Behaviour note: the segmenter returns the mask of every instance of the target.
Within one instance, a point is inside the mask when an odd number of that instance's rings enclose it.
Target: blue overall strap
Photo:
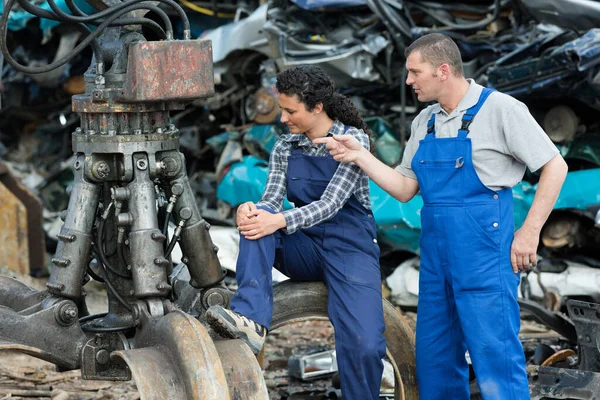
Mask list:
[[[489,88],[483,88],[478,101],[475,105],[467,110],[464,115],[462,119],[462,123],[461,127],[458,132],[458,138],[464,138],[468,135],[469,131],[469,127],[475,117],[489,96],[494,90]]]
[[[427,135],[432,134],[435,136],[435,113],[433,113],[428,121],[427,126]]]
[[[298,141],[294,141],[291,145],[291,151],[292,155],[299,156],[303,155],[304,153],[303,149],[299,146],[299,142]]]

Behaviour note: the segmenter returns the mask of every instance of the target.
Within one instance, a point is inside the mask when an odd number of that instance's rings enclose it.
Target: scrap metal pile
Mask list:
[[[211,17],[198,13],[206,4],[181,0],[190,18],[187,26],[166,0],[145,13],[127,15],[143,26],[137,33],[151,40],[185,37],[212,41],[213,96],[188,95],[189,104],[128,111],[154,113],[145,123],[162,142],[178,137],[180,147],[153,149],[164,164],[156,171],[150,168],[151,178],[171,182],[178,176],[185,177],[184,194],[194,227],[196,215],[221,227],[211,231],[213,243],[225,249],[218,254],[231,279],[235,274],[236,236],[232,218],[239,203],[259,200],[266,180],[269,153],[285,128],[279,124],[275,74],[297,64],[319,64],[333,77],[340,92],[351,97],[370,125],[377,156],[390,167],[399,164],[412,120],[424,106],[405,84],[404,50],[417,36],[438,31],[453,37],[462,52],[466,77],[515,97],[524,102],[564,156],[570,171],[555,207],[542,232],[539,251],[541,262],[532,272],[523,275],[520,289],[522,309],[562,335],[561,339],[526,342],[532,397],[587,399],[600,388],[600,252],[600,118],[600,3],[592,0],[471,0],[459,2],[411,0],[273,0],[265,2],[221,2],[219,13]],[[47,10],[73,12],[73,4],[82,15],[107,7],[101,1],[29,2],[20,0],[10,13],[4,44],[18,63],[44,72],[33,76],[9,64],[2,64],[2,104],[0,110],[0,178],[7,192],[23,203],[30,222],[25,229],[31,233],[43,215],[45,232],[14,243],[21,243],[18,253],[1,253],[5,260],[27,258],[24,269],[39,275],[48,272],[39,248],[44,242],[51,255],[68,234],[59,235],[62,223],[58,215],[70,204],[64,188],[81,181],[76,164],[90,163],[93,179],[115,181],[113,161],[95,153],[119,153],[130,159],[135,152],[124,144],[100,146],[88,138],[111,124],[109,112],[98,105],[118,99],[101,84],[123,87],[131,107],[148,102],[127,91],[127,83],[96,80],[98,71],[89,69],[93,53],[98,63],[97,49],[77,47],[86,34],[77,25],[50,20]],[[403,307],[416,307],[418,295],[420,209],[424,203],[418,194],[410,203],[399,203],[371,182],[371,196],[382,254],[382,279],[392,302]],[[160,235],[184,231],[190,217],[181,219],[180,186],[159,184]],[[125,217],[115,223],[114,248],[95,248],[98,257],[114,250],[114,262],[94,261],[90,271],[102,274],[102,264],[122,266],[121,274],[128,274],[121,252],[128,254],[139,243],[124,233],[129,227]],[[535,194],[538,175],[530,172],[514,189],[515,227],[520,228]],[[111,72],[123,73],[128,60],[115,47],[126,39],[103,35],[101,54],[114,56]],[[100,222],[118,214],[114,209],[132,198],[116,188],[105,190]],[[174,265],[189,264],[190,245],[183,236],[181,245],[168,250]],[[190,293],[179,293],[178,306],[198,314],[204,305]],[[176,268],[168,278],[175,294],[189,282],[188,271]],[[210,286],[221,277],[215,270],[196,278]],[[44,66],[68,56],[70,60],[54,70],[44,70]],[[180,227],[168,227],[170,201]],[[185,155],[185,168],[171,176],[168,169],[182,160]],[[141,159],[135,158],[125,168],[129,180]],[[130,122],[113,129],[118,137],[136,123]],[[95,113],[104,113],[108,119],[96,121]],[[161,289],[147,289],[151,295],[162,295]],[[15,187],[14,174],[20,178],[20,192]],[[123,319],[122,306],[116,299],[115,306]],[[30,199],[42,198],[43,207]],[[163,151],[173,152],[166,161]],[[80,158],[72,155],[72,143]]]

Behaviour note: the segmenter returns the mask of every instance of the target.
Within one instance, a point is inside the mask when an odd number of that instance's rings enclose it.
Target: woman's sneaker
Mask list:
[[[240,314],[224,308],[220,306],[211,306],[206,313],[206,319],[210,326],[218,333],[224,337],[233,339],[237,338],[242,340],[248,344],[254,354],[258,354],[261,350],[265,341],[267,331],[265,327],[255,322]]]

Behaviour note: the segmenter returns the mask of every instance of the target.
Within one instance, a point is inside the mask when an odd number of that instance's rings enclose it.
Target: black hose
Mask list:
[[[85,326],[81,326],[81,329],[85,332],[96,332],[100,333],[107,332],[115,332],[120,331],[126,329],[134,328],[136,325],[127,325],[129,326],[113,327],[103,327]],[[79,324],[81,325],[89,321],[102,318],[108,315],[108,313],[100,313],[86,316],[79,319]]]
[[[65,3],[73,15],[84,16],[86,16],[89,15],[85,13],[81,10],[79,8],[74,2],[73,0],[65,0]]]
[[[98,319],[106,316],[109,313],[101,313],[97,314],[89,315],[79,318],[79,323],[84,323],[91,320],[96,319]]]
[[[178,237],[174,235],[174,236],[170,242],[165,252],[165,258],[169,258],[173,249],[174,249],[175,244],[177,243]]]
[[[114,287],[113,287],[111,282],[107,279],[105,279],[105,284],[108,290],[111,291],[114,296],[128,311],[132,311],[132,309],[130,305],[122,298]]]
[[[108,278],[107,273],[106,266],[100,261],[100,265],[103,271],[104,278],[100,278],[102,282],[106,285],[108,291],[110,291],[121,304],[127,309],[131,312],[131,306],[119,295],[117,291],[112,285]],[[99,248],[95,244],[94,249],[97,255],[101,258]],[[88,272],[92,269],[88,267]],[[94,279],[96,279],[93,275]]]
[[[118,243],[117,244],[117,253],[120,260],[124,265],[126,265],[128,264],[126,259],[125,258],[123,250],[124,243],[120,242]]]
[[[122,331],[126,329],[131,329],[135,328],[135,325],[131,325],[119,327],[103,327],[87,326],[83,326],[81,327],[82,331],[86,332],[95,333],[105,333],[118,332]]]
[[[91,267],[88,266],[87,269],[87,273],[95,280],[101,283],[105,283],[105,279],[101,277],[94,272]]]
[[[104,252],[103,245],[103,240],[105,221],[106,221],[104,216],[101,216],[99,221],[98,230],[97,228],[96,238],[97,250],[100,261],[110,272],[122,278],[131,279],[131,275],[124,274],[115,269],[108,261]],[[107,208],[104,214],[108,215],[108,214],[114,205],[112,201]]]
[[[142,0],[130,0],[108,8],[104,10],[91,15],[83,16],[70,15],[65,13],[57,7],[55,3],[50,0],[48,3],[54,12],[65,21],[70,22],[88,22],[96,20],[103,17],[112,16],[116,14],[123,15],[120,11],[128,8],[128,12],[137,9],[152,9],[153,12],[157,7]],[[184,26],[184,30],[190,30],[189,20],[183,8],[173,0],[156,0],[163,3],[164,3],[174,9],[174,10],[182,20]],[[138,7],[131,9],[129,8],[133,5],[137,5]],[[162,10],[161,9],[163,15],[167,15]]]
[[[67,22],[86,22],[95,21],[101,18],[98,13],[90,15],[81,12],[73,2],[72,4],[76,9],[76,13],[80,11],[83,15],[78,16],[76,15],[70,15],[62,11],[56,4],[54,0],[47,0],[50,7],[58,17]],[[163,21],[165,25],[167,34],[171,33],[169,37],[173,38],[173,30],[171,22],[167,14],[161,9],[153,5],[148,4],[144,4],[143,8],[155,12]],[[118,12],[118,7],[111,7],[101,12],[104,13],[111,11],[107,15]],[[131,2],[121,3],[124,4],[128,4]]]
[[[28,67],[20,64],[14,60],[8,51],[6,40],[8,22],[8,15],[16,0],[8,0],[3,11],[2,18],[0,22],[0,49],[4,55],[7,62],[18,71],[29,74],[34,74],[47,72],[52,70],[65,64],[71,60],[100,35],[104,29],[116,20],[122,15],[140,8],[136,3],[121,10],[117,13],[108,18],[102,23],[81,42],[76,48],[72,50],[70,54],[51,64],[41,67]]]
[[[168,229],[169,221],[171,216],[171,212],[167,211],[166,210],[165,216],[165,220],[163,226],[162,232],[165,237],[166,237],[166,242],[168,242]]]
[[[24,10],[41,18],[52,19],[50,20],[61,21],[56,15],[49,11],[33,5],[27,0],[18,0],[18,2]],[[11,57],[8,53],[8,49],[5,44],[6,30],[3,25],[8,19],[8,15],[11,9],[14,4],[14,0],[9,0],[5,5],[5,9],[3,10],[2,21],[0,24],[0,42],[1,50],[5,57]],[[97,61],[102,61],[102,53],[100,45],[96,38],[91,43],[91,44],[94,55]],[[91,30],[84,24],[75,24],[76,27],[88,35],[91,34]]]
[[[124,18],[110,25],[111,26],[141,25],[147,27],[156,33],[161,39],[165,39],[167,37],[165,32],[159,24],[152,20],[148,18]],[[87,16],[74,2],[73,0],[65,0],[65,3],[74,15]],[[98,26],[103,20],[90,22],[90,24]]]

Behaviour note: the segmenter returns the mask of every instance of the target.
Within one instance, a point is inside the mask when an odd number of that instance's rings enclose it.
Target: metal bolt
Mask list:
[[[182,263],[187,264],[189,261],[190,260],[186,257],[183,257],[181,260]]]
[[[142,130],[140,129],[134,129],[134,135],[140,135],[142,134]]]
[[[207,231],[210,230],[211,226],[208,222],[205,222],[205,228]]]
[[[169,263],[169,261],[164,258],[160,257],[158,257],[154,259],[154,264],[159,265],[164,265]]]
[[[173,195],[180,196],[184,191],[183,185],[176,183],[171,187],[171,191]]]
[[[165,238],[165,236],[160,233],[157,233],[155,232],[151,234],[151,238],[156,241],[163,241]]]
[[[61,240],[65,242],[73,242],[77,239],[76,235],[71,235],[73,234],[68,235],[58,234],[57,237]]]
[[[53,264],[59,267],[66,267],[70,264],[70,260],[66,259],[58,258],[54,258],[51,260],[52,264]]]
[[[141,159],[140,159],[138,160],[137,160],[136,164],[139,170],[145,170],[147,168],[147,164],[145,160]]]
[[[217,292],[213,292],[208,295],[206,300],[207,304],[209,307],[215,305],[223,305],[225,304],[225,300],[222,294]]]
[[[176,126],[173,124],[169,124],[169,129],[170,131],[174,131],[176,130]]]
[[[184,207],[180,210],[179,214],[180,218],[181,218],[184,220],[188,220],[191,218],[192,214],[192,210],[188,207]]]
[[[60,292],[64,291],[65,287],[65,285],[64,284],[60,284],[46,283],[46,287],[48,288],[50,292]]]
[[[75,131],[77,134],[81,134],[82,133],[82,129],[81,127],[77,127]]]
[[[215,244],[213,247],[213,251],[215,254],[218,253],[219,249]]]
[[[177,158],[171,157],[166,157],[161,160],[161,161],[164,165],[164,173],[170,175],[174,176],[179,170],[181,168],[180,163]],[[183,192],[183,187],[179,189],[182,194]],[[173,194],[177,194],[177,192],[173,192]],[[181,185],[179,184],[175,184],[174,186],[177,185]]]
[[[78,312],[76,306],[71,302],[67,302],[60,306],[60,307],[57,311],[56,315],[56,319],[59,324],[66,326],[73,324],[77,320]]]
[[[163,129],[159,127],[155,129],[155,133],[157,134],[161,134],[163,133]]]
[[[99,161],[94,164],[92,168],[92,173],[97,179],[104,180],[109,176],[110,172],[110,168],[109,164],[105,161]]]
[[[86,133],[88,135],[95,135],[96,133],[96,131],[94,130],[87,130]]]
[[[108,351],[105,349],[100,349],[96,354],[96,361],[100,364],[106,364],[108,363],[110,359],[110,355]]]
[[[108,130],[108,135],[114,136],[117,133],[116,130]]]

